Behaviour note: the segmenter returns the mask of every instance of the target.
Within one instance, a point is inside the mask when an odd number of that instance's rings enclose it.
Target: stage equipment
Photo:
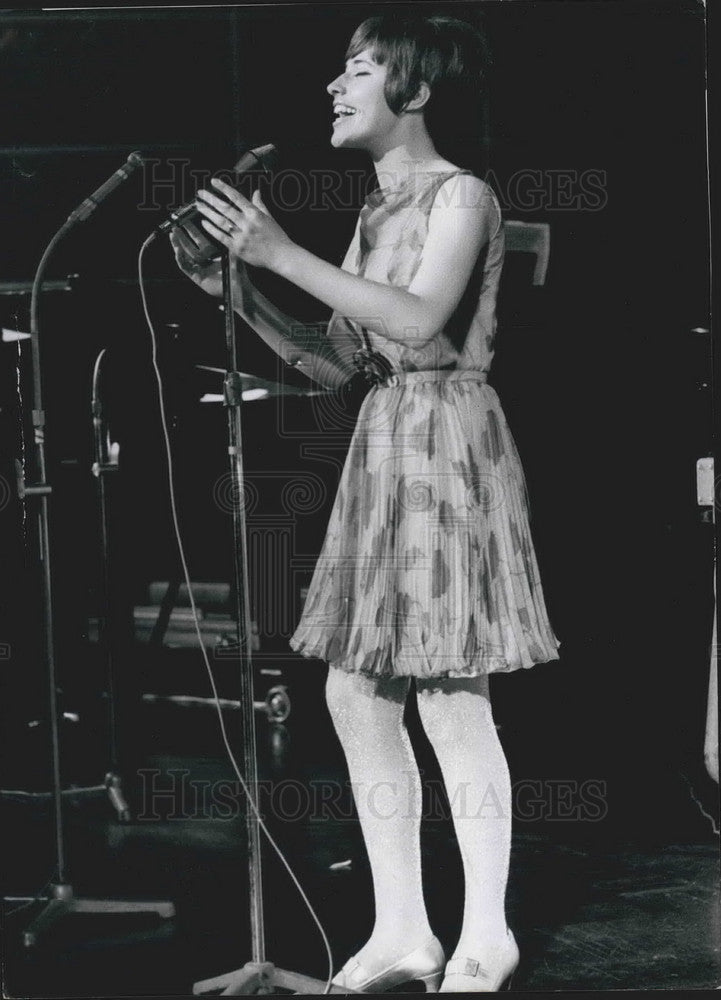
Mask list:
[[[118,755],[117,709],[116,700],[117,678],[117,624],[111,598],[111,567],[110,520],[108,506],[108,477],[118,472],[117,455],[113,453],[103,409],[101,386],[102,365],[106,352],[104,348],[99,354],[94,365],[91,402],[94,434],[94,459],[91,471],[96,480],[99,509],[102,575],[101,592],[101,612],[98,622],[98,641],[106,672],[109,769],[105,780],[120,821],[130,820],[130,811],[123,794]]]
[[[238,387],[244,403],[257,399],[290,395],[301,396],[333,395],[336,390],[290,385],[276,382],[245,373],[237,372]],[[197,369],[226,376],[226,369],[204,365],[196,365]],[[201,402],[219,402],[225,400],[225,395],[207,394],[201,398]]]
[[[256,171],[268,174],[277,161],[277,148],[270,143],[245,152],[233,168],[232,173],[237,184],[244,175]],[[190,222],[198,222],[201,217],[197,209],[196,200],[172,211],[169,219],[162,223],[157,230],[155,236],[169,232],[175,226]],[[208,235],[208,240],[212,242]]]
[[[163,695],[148,693],[142,695],[143,702],[150,704],[173,704],[182,707],[219,707],[226,710],[239,711],[243,706],[239,700],[221,698],[216,699],[187,695]],[[281,723],[287,720],[290,714],[291,707],[287,689],[284,685],[277,685],[269,689],[263,701],[254,700],[254,710],[267,716],[268,720],[273,723]]]
[[[255,725],[255,705],[253,688],[252,633],[250,610],[247,538],[244,505],[232,504],[234,593],[237,636],[237,661],[240,674],[241,762],[236,764],[223,724],[220,701],[214,688],[221,727],[228,752],[246,794],[246,827],[248,842],[249,901],[251,936],[251,960],[238,970],[195,983],[193,989],[195,995],[218,992],[229,995],[273,992],[274,987],[304,993],[348,992],[324,981],[276,967],[266,959],[265,945],[260,833],[262,822],[258,812],[258,774]],[[223,399],[227,410],[228,454],[231,479],[236,484],[238,497],[244,496],[241,408],[244,389],[244,376],[238,371],[234,300],[235,289],[230,255],[223,246],[219,252],[222,274],[226,356]],[[154,338],[154,333],[143,288],[142,257],[145,250],[159,234],[157,230],[148,237],[140,251],[139,268],[140,286],[147,321]],[[321,932],[330,958],[330,950],[327,938],[299,883],[295,882]],[[160,395],[162,413],[162,383],[160,373],[154,360]],[[178,537],[187,583],[190,587],[182,546],[182,539]],[[278,847],[266,831],[273,845],[291,874],[295,878]],[[213,677],[207,655],[203,650],[211,681]],[[171,504],[173,499],[171,470]]]
[[[33,288],[33,282],[28,282],[16,281],[14,282],[0,282],[0,295],[31,295]],[[49,280],[42,283],[41,292],[56,291],[71,291],[73,288],[72,279],[78,279],[78,274],[72,274],[65,279]]]
[[[188,588],[179,578],[168,581],[153,581],[148,588],[148,600],[156,602],[134,607],[135,638],[149,646],[189,649],[197,649],[201,640],[206,648],[212,645],[215,658],[232,659],[236,649],[237,625],[228,612],[231,596],[231,589],[228,583],[191,582],[195,608],[188,606]],[[255,711],[266,716],[270,723],[282,723],[290,716],[291,704],[287,686],[276,680],[283,675],[279,668],[260,668],[258,672],[263,679],[273,678],[275,682],[268,689],[263,699],[257,697],[254,702]],[[221,708],[239,711],[242,705],[239,701],[227,698],[218,699],[186,694],[160,694],[146,691],[141,697],[145,704],[170,704],[185,707]],[[260,652],[261,645],[257,624],[251,621],[251,651]]]
[[[258,806],[258,776],[255,729],[255,710],[251,648],[251,628],[245,512],[242,504],[232,504],[232,513],[238,661],[240,670],[241,754],[241,769],[250,801],[246,809],[246,825],[249,855],[248,861],[251,940],[251,960],[238,970],[195,983],[193,989],[194,995],[219,992],[223,995],[236,995],[271,992],[276,987],[302,993],[345,992],[320,980],[276,967],[266,959],[262,886],[262,863]],[[224,396],[228,420],[228,451],[231,476],[237,485],[237,496],[244,496],[241,408],[243,392],[243,378],[238,370],[235,328],[234,293],[229,252],[224,250],[221,255],[222,265],[226,353],[226,369],[224,383]]]
[[[106,181],[89,196],[71,213],[66,222],[65,226],[72,226],[78,222],[87,220],[90,216],[109,195],[131,176],[133,172],[145,163],[139,151],[134,151],[128,157],[125,164],[113,173],[110,178]]]
[[[45,415],[43,410],[39,312],[40,291],[44,287],[43,276],[54,249],[79,221],[83,221],[143,162],[139,153],[132,153],[125,164],[75,210],[51,239],[39,263],[32,287],[30,313],[33,391],[33,482],[21,484],[21,496],[38,499],[38,521],[39,557],[42,564],[41,581],[42,597],[42,650],[47,674],[51,744],[51,758],[55,829],[55,879],[42,895],[25,897],[7,897],[13,901],[30,903],[45,901],[45,906],[25,930],[23,940],[26,947],[35,946],[40,935],[66,913],[156,913],[159,917],[166,918],[174,915],[174,905],[167,901],[141,901],[75,898],[72,886],[66,878],[62,804],[63,792],[61,786],[58,694],[54,650],[51,556],[48,503],[53,487],[47,482],[45,448]],[[116,790],[112,780],[106,787],[112,801]]]

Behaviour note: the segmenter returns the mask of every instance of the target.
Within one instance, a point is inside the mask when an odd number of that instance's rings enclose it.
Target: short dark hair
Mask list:
[[[388,71],[385,87],[385,95],[389,108],[398,115],[416,95],[421,81],[428,84],[431,94],[424,110],[429,131],[433,134],[434,121],[439,121],[444,114],[452,113],[459,100],[463,106],[478,99],[483,91],[490,59],[485,38],[478,29],[466,22],[447,16],[425,16],[388,13],[374,16],[362,22],[353,34],[346,53],[346,60],[369,48],[378,63],[387,65]]]

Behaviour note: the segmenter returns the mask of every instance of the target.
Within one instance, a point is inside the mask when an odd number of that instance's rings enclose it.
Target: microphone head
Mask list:
[[[234,179],[222,178],[233,185],[241,186],[244,176],[260,171],[267,174],[277,164],[278,152],[274,144],[265,144],[250,150],[246,151],[232,168]],[[163,234],[170,231],[174,226],[189,222],[199,222],[199,215],[195,200],[185,205],[172,211],[169,219],[160,224],[156,232]],[[142,157],[137,151],[130,156],[137,157],[139,163],[143,163]]]
[[[145,161],[142,155],[139,151],[133,151],[128,157],[126,162],[133,167],[139,167],[144,165]]]
[[[245,152],[234,166],[233,169],[234,173],[240,175],[259,168],[266,172],[268,172],[275,167],[278,157],[278,151],[274,144],[266,144]]]
[[[274,168],[278,159],[278,152],[277,148],[274,144],[271,143],[255,148],[252,152],[261,163],[265,170]]]

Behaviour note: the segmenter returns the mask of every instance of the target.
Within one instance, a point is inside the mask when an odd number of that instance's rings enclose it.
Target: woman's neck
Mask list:
[[[425,130],[423,134],[410,137],[398,142],[378,153],[372,153],[379,188],[383,191],[392,189],[406,181],[416,173],[442,169],[447,163],[438,153],[430,137]]]

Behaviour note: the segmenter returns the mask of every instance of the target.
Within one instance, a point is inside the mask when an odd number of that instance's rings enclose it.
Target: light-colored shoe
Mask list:
[[[493,992],[510,989],[512,979],[519,962],[519,950],[513,933],[507,928],[507,936],[503,946],[497,950],[495,960],[484,965],[478,960],[461,957],[454,957],[447,964],[440,992]]]
[[[416,982],[423,983],[426,993],[437,992],[443,978],[445,965],[445,955],[439,940],[434,936],[425,943],[379,973],[370,975],[362,966],[355,956],[350,959],[333,980],[333,985],[346,988],[359,992],[380,993],[405,983]]]

